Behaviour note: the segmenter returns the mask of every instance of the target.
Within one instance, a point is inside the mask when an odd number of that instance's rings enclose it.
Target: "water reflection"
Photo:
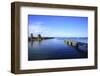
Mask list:
[[[57,39],[48,39],[46,40],[35,40],[29,41],[28,46],[28,60],[46,60],[50,59],[48,60],[53,59],[68,59],[83,58],[87,58],[88,54],[87,56],[87,50],[86,52],[86,53],[85,53],[78,51],[78,49],[72,47],[65,44],[64,41],[65,40],[59,39],[61,40]]]
[[[33,40],[29,41],[30,46],[33,47],[36,45],[39,46],[42,44],[40,43],[44,40],[38,40],[34,41],[36,40]]]

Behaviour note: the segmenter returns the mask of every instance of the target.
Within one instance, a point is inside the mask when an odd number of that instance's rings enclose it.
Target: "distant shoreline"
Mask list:
[[[28,39],[29,41],[34,40],[43,40],[50,39],[54,39],[56,37],[40,37],[42,38],[35,37],[31,37],[33,38],[29,37]]]
[[[33,39],[31,40],[43,39],[43,40],[48,39],[61,38],[89,38],[87,37],[40,37],[42,38],[36,37],[28,37],[28,40]]]

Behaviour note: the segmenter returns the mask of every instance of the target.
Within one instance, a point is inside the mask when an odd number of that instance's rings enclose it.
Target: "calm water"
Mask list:
[[[74,40],[75,41],[87,43],[87,40],[89,39],[85,38],[53,38],[55,39],[50,39],[39,41],[30,41],[28,44],[28,60],[44,60],[59,59],[74,59],[83,58],[87,58],[88,56],[87,55],[87,51],[83,52],[85,51],[80,51],[77,49],[73,47],[69,46],[63,42],[65,41],[63,40]]]

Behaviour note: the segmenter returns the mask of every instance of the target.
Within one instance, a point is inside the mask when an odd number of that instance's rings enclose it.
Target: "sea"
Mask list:
[[[65,59],[78,59],[82,58],[80,59],[88,58],[88,50],[82,51],[79,50],[74,47],[68,45],[64,43],[64,40],[71,40],[84,43],[88,44],[88,38],[86,37],[54,37],[56,38],[43,40],[37,41],[29,41],[28,44],[28,59],[29,61],[40,60],[50,60]]]

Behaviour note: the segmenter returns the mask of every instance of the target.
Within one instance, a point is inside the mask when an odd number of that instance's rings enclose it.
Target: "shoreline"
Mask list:
[[[54,37],[40,37],[42,38],[36,37],[31,37],[33,38],[28,38],[28,41],[37,40],[35,41],[41,40],[52,39],[54,39]]]

